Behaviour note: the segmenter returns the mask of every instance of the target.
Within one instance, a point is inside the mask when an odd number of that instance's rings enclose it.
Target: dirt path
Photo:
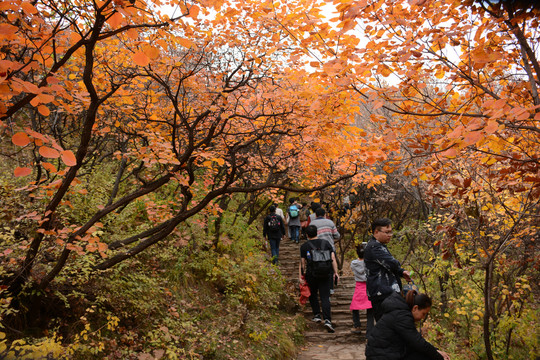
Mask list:
[[[324,343],[318,344],[308,343],[299,355],[296,360],[365,360],[365,354],[364,356],[365,347],[364,343],[352,344],[330,344]]]

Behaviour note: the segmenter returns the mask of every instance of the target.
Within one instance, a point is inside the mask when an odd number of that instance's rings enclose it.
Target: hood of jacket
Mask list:
[[[399,293],[395,292],[394,292],[390,295],[382,302],[381,306],[383,313],[384,314],[389,313],[396,310],[403,310],[410,311],[409,307],[405,300]]]

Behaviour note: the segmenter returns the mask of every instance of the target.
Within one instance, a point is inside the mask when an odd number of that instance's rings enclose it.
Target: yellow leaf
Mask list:
[[[218,163],[218,165],[222,166],[223,165],[225,164],[225,160],[221,158],[214,158],[213,160]]]

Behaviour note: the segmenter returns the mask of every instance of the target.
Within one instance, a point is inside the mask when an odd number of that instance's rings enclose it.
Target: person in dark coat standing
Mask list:
[[[366,267],[367,279],[367,295],[373,307],[375,320],[378,321],[382,317],[381,305],[384,300],[393,293],[400,293],[402,289],[401,277],[408,281],[411,281],[410,273],[402,268],[399,261],[392,256],[387,247],[392,237],[392,224],[390,219],[384,218],[375,220],[372,224],[372,228],[373,234],[365,248],[364,257],[364,262]]]
[[[425,340],[415,327],[415,323],[424,320],[431,308],[432,302],[430,298],[425,294],[420,294],[413,290],[407,293],[407,298],[405,299],[399,294],[394,292],[384,300],[381,306],[383,315],[372,330],[368,335],[365,354],[367,360],[450,360],[449,354],[440,351],[431,344]]]
[[[276,214],[276,206],[273,205],[269,207],[269,214],[265,217],[263,227],[263,236],[270,243],[272,259],[272,264],[277,264],[279,255],[279,246],[281,240],[285,234],[285,230],[284,221],[282,217]]]

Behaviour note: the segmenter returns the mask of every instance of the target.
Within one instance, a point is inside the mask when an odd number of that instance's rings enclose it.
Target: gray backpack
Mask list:
[[[307,242],[311,248],[308,252],[308,257],[307,264],[308,272],[313,278],[320,279],[324,279],[329,277],[333,270],[331,254],[333,252],[330,250],[321,250],[320,248],[316,248],[311,242]]]

